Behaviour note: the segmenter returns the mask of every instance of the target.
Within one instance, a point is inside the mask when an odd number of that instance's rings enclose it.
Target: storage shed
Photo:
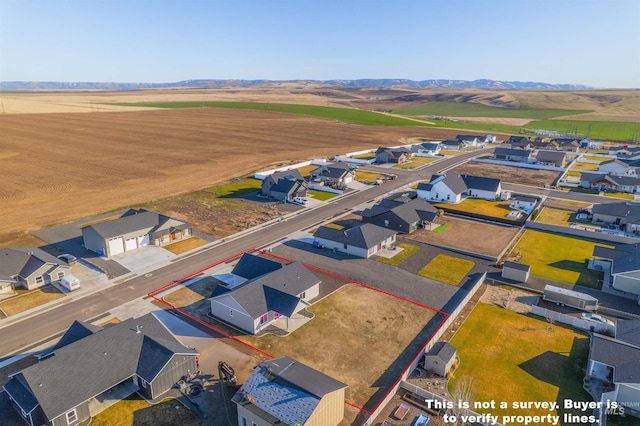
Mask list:
[[[502,272],[502,278],[504,278],[519,282],[527,282],[530,274],[531,265],[522,264],[514,262],[509,261],[505,261],[503,265]]]
[[[436,342],[433,346],[425,355],[424,364],[424,369],[428,371],[430,370],[443,377],[447,377],[454,371],[458,364],[458,359],[456,355],[456,348],[447,342]]]

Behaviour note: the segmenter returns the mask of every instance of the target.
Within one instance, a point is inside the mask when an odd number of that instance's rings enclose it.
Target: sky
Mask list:
[[[193,79],[226,79],[313,80],[379,78],[529,81],[578,84],[601,88],[640,88],[640,0],[227,0],[0,0],[0,81],[75,81],[167,83]]]

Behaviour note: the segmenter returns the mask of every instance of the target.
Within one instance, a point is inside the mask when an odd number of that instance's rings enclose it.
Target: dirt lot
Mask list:
[[[448,224],[447,228],[439,232],[434,232],[426,230],[419,230],[411,234],[409,238],[455,249],[459,249],[489,256],[497,257],[502,250],[506,247],[518,231],[518,228],[507,227],[469,220],[451,217],[445,215],[442,221],[443,225]]]
[[[558,176],[560,172],[530,169],[475,162],[469,162],[453,169],[455,173],[481,176],[500,179],[505,182],[543,187],[545,185],[550,185]]]
[[[4,219],[0,225],[0,236],[19,230],[32,230],[151,200],[210,187],[264,168],[270,164],[338,154],[347,151],[392,144],[404,137],[428,137],[445,138],[455,135],[456,130],[430,129],[414,127],[387,127],[361,126],[302,116],[243,110],[198,108],[186,109],[99,113],[38,114],[36,118],[31,114],[0,115],[0,166],[3,171],[3,184],[0,188],[0,216]]]

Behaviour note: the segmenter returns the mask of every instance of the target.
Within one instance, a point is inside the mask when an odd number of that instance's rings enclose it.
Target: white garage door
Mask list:
[[[137,241],[135,237],[133,238],[132,238],[125,240],[125,247],[126,251],[134,250],[137,249]]]
[[[125,252],[124,251],[124,246],[122,237],[118,237],[108,241],[109,247],[109,251],[111,256]]]
[[[146,246],[150,244],[150,238],[148,234],[140,237],[138,237],[138,245],[139,247]]]

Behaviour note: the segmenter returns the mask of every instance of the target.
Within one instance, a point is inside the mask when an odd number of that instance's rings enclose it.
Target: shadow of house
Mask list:
[[[556,261],[547,265],[563,270],[575,272],[579,274],[578,278],[575,283],[575,285],[599,289],[601,288],[601,282],[604,275],[603,271],[597,271],[588,269],[588,264],[589,260],[585,258],[585,261],[581,262],[570,260],[566,260]]]

